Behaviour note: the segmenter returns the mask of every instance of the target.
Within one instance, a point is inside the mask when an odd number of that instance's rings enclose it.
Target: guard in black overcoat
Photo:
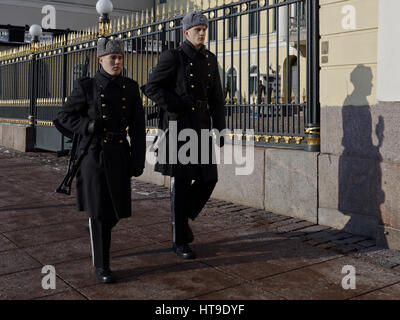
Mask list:
[[[145,163],[145,123],[144,112],[138,84],[133,80],[121,75],[123,56],[123,43],[119,40],[110,40],[102,38],[98,40],[97,53],[101,65],[100,69],[93,78],[84,77],[75,81],[73,91],[58,114],[57,119],[62,127],[73,132],[80,134],[82,138],[79,145],[81,154],[85,146],[89,141],[90,145],[77,174],[77,196],[78,210],[88,212],[93,262],[98,279],[102,282],[113,282],[114,280],[109,264],[109,254],[111,239],[111,231],[120,219],[131,217],[131,177],[142,175]]]
[[[188,244],[193,241],[193,235],[188,222],[188,218],[194,220],[198,215],[211,195],[218,180],[217,166],[212,156],[212,144],[207,145],[209,157],[208,161],[202,161],[202,150],[200,146],[202,142],[200,133],[202,129],[217,129],[220,133],[225,127],[225,118],[223,94],[216,56],[204,47],[208,23],[207,18],[201,14],[191,12],[184,17],[183,26],[186,40],[179,48],[163,51],[156,67],[150,75],[147,84],[142,88],[146,95],[160,107],[160,128],[168,134],[159,137],[155,170],[171,177],[171,204],[173,235],[173,249],[181,258],[196,258]],[[188,163],[182,162],[177,155],[178,149],[190,139],[178,142],[170,130],[173,126],[174,122],[178,134],[184,129],[193,129],[197,134],[199,145],[197,161],[192,161]],[[170,149],[174,144],[178,147],[171,154],[176,154],[170,158]],[[223,140],[218,142],[222,146]]]

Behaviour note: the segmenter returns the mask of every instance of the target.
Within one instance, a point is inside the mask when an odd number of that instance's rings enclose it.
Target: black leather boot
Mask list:
[[[174,244],[173,247],[174,252],[181,258],[184,259],[195,259],[196,257],[196,255],[192,250],[188,244],[178,245]]]
[[[96,268],[95,272],[98,279],[101,283],[111,283],[115,282],[115,279],[112,272],[109,268],[105,269],[101,268]]]

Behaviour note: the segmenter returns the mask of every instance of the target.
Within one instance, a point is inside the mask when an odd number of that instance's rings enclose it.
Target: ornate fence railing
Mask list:
[[[207,47],[217,55],[225,98],[226,126],[231,129],[242,129],[244,133],[231,138],[253,140],[256,144],[274,147],[283,147],[313,151],[319,151],[319,93],[318,4],[313,0],[255,0],[218,4],[222,1],[202,1],[197,10],[209,17],[209,23]],[[28,124],[37,127],[37,147],[60,150],[64,147],[63,137],[55,130],[49,130],[56,114],[72,88],[73,81],[79,77],[86,61],[88,60],[89,75],[93,76],[98,67],[96,56],[96,44],[99,34],[97,26],[85,31],[70,33],[33,47],[26,45],[17,49],[0,53],[0,122]],[[111,21],[108,36],[122,39],[125,45],[124,74],[138,82],[140,86],[146,83],[149,74],[156,65],[162,51],[179,46],[184,41],[181,20],[189,7],[180,7],[159,9],[156,14],[137,14]],[[143,96],[143,102],[147,115],[154,113],[157,107],[148,99]],[[158,125],[158,119],[147,119],[147,132],[154,132]],[[247,129],[254,130],[253,134],[246,134]]]

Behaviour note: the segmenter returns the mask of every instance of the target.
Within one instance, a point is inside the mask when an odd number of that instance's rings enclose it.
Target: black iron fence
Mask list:
[[[201,7],[195,8],[209,17],[209,25],[207,46],[218,58],[222,84],[224,89],[227,127],[231,129],[243,129],[243,134],[231,137],[237,139],[253,139],[256,144],[319,151],[319,97],[318,4],[313,0],[260,0],[256,1],[240,1],[222,5],[210,6],[211,1],[202,1]],[[96,56],[96,41],[99,35],[96,27],[80,32],[57,37],[50,42],[42,43],[33,52],[30,45],[0,54],[0,121],[33,125],[37,130],[36,147],[50,150],[64,149],[64,140],[52,126],[52,121],[71,90],[73,81],[81,75],[85,61],[89,61],[89,75],[93,76],[98,67]],[[149,74],[157,63],[159,56],[163,50],[178,47],[184,40],[181,22],[187,7],[169,8],[164,7],[155,13],[138,14],[112,21],[108,37],[120,37],[125,45],[124,74],[137,81],[141,85],[146,83]],[[143,102],[147,115],[154,113],[157,108],[151,101],[143,96]],[[151,134],[158,126],[158,119],[148,119],[147,126]],[[255,130],[251,135],[244,130]]]

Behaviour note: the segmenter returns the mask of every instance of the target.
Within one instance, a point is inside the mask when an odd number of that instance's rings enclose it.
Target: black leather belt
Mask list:
[[[126,131],[125,133],[117,132],[106,132],[102,135],[104,143],[123,143],[125,140],[126,142]]]
[[[208,101],[198,100],[196,100],[195,105],[193,109],[199,111],[204,111],[208,110]]]

